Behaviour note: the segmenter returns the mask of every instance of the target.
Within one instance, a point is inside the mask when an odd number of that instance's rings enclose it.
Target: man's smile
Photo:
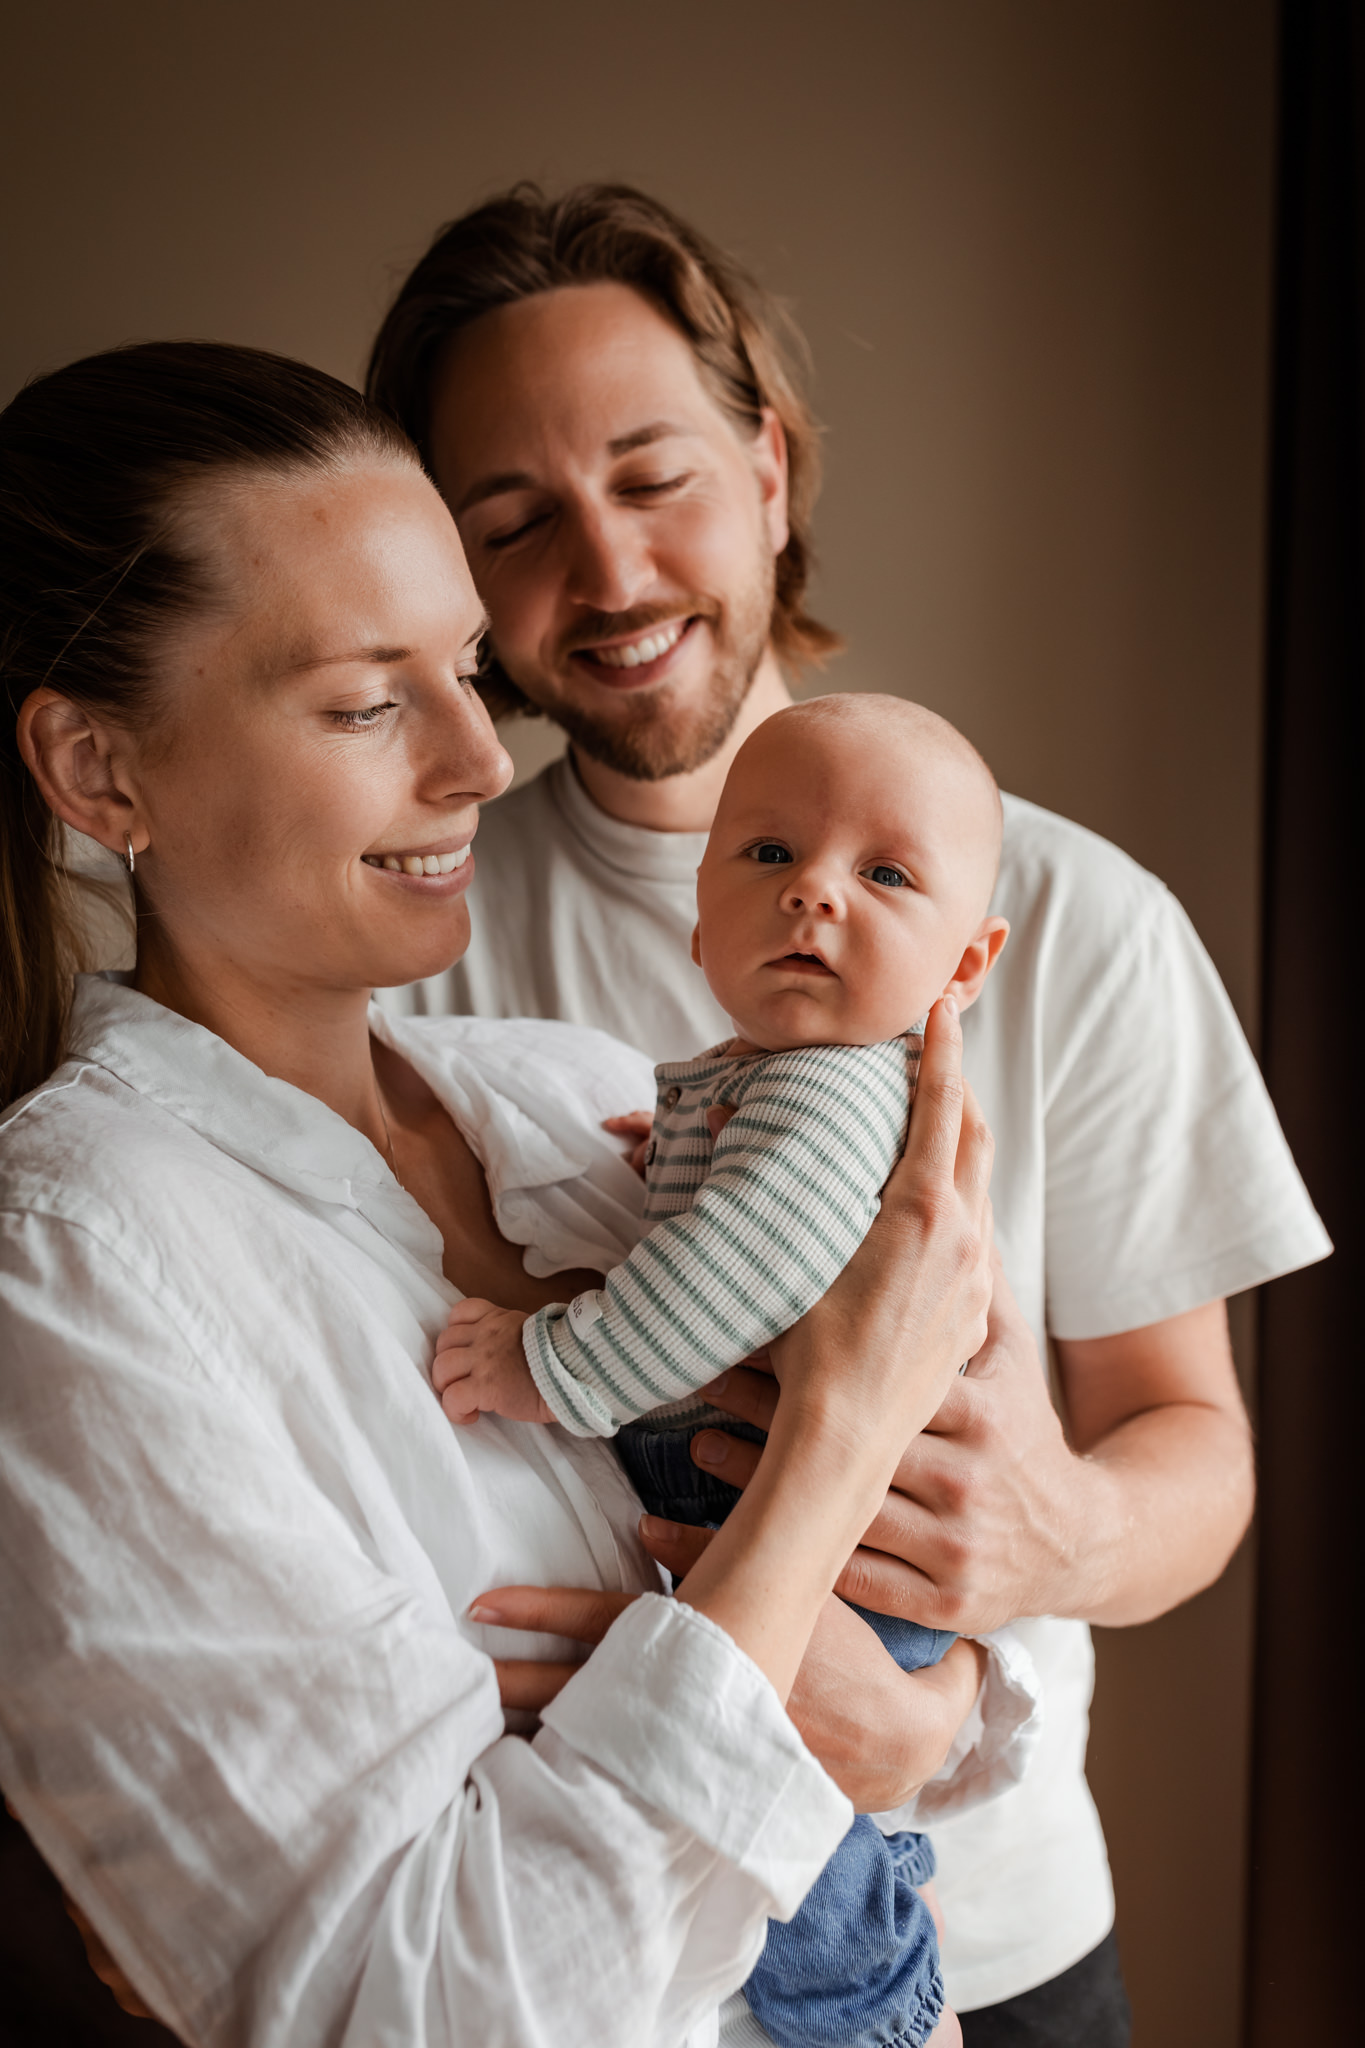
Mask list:
[[[674,666],[679,651],[690,642],[700,619],[695,614],[665,622],[627,639],[599,643],[571,650],[570,658],[574,665],[591,674],[594,679],[614,689],[632,689],[659,679]]]

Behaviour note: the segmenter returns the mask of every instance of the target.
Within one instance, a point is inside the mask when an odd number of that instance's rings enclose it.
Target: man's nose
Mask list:
[[[566,593],[574,603],[606,613],[624,612],[639,604],[648,592],[656,576],[653,554],[638,519],[629,509],[587,501],[576,504],[565,524]]]

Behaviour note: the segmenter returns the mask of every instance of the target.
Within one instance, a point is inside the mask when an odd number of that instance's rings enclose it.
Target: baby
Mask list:
[[[601,1288],[527,1317],[475,1299],[458,1303],[440,1340],[433,1378],[454,1421],[486,1413],[559,1424],[577,1434],[620,1435],[620,1453],[648,1509],[673,1520],[716,1524],[738,1495],[691,1462],[689,1440],[708,1420],[738,1427],[699,1400],[697,1390],[789,1328],[822,1296],[865,1236],[905,1139],[922,1019],[946,991],[964,1007],[976,998],[1008,935],[1004,920],[987,915],[1000,853],[1001,806],[994,779],[973,747],[937,714],[897,698],[838,694],[772,716],[746,742],[731,767],[699,874],[694,956],[738,1035],[690,1062],[663,1066],[647,1165],[646,1235]],[[925,2043],[944,2010],[934,1927],[918,1890],[933,1874],[933,1852],[923,1835],[886,1836],[861,1815],[792,1922],[774,1925],[745,1995],[778,2048],[837,2042]],[[859,1609],[904,1670],[938,1661],[953,1638],[946,1633]]]

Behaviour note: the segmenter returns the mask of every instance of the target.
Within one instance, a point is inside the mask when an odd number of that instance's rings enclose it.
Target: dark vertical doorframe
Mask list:
[[[1365,9],[1351,0],[1282,0],[1278,249],[1270,538],[1266,755],[1263,1040],[1266,1075],[1295,1155],[1337,1247],[1335,1258],[1264,1290],[1260,1325],[1259,1424],[1261,1479],[1245,2032],[1251,2048],[1301,2041],[1337,2048],[1365,2038],[1359,1960],[1365,1843],[1365,1673],[1358,1633],[1365,1618],[1365,1163],[1365,975],[1365,309],[1362,231],[1365,227]]]

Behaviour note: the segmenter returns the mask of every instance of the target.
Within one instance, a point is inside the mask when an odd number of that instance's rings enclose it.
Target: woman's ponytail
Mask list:
[[[42,1082],[61,1061],[82,922],[64,865],[62,828],[48,810],[19,751],[15,723],[30,692],[46,686],[110,720],[138,728],[157,716],[156,655],[171,629],[204,601],[209,577],[184,536],[183,494],[216,473],[285,472],[380,456],[416,461],[407,438],[354,390],[319,371],[260,351],[206,343],[145,344],[92,357],[29,384],[0,415],[0,962],[0,1108]]]

